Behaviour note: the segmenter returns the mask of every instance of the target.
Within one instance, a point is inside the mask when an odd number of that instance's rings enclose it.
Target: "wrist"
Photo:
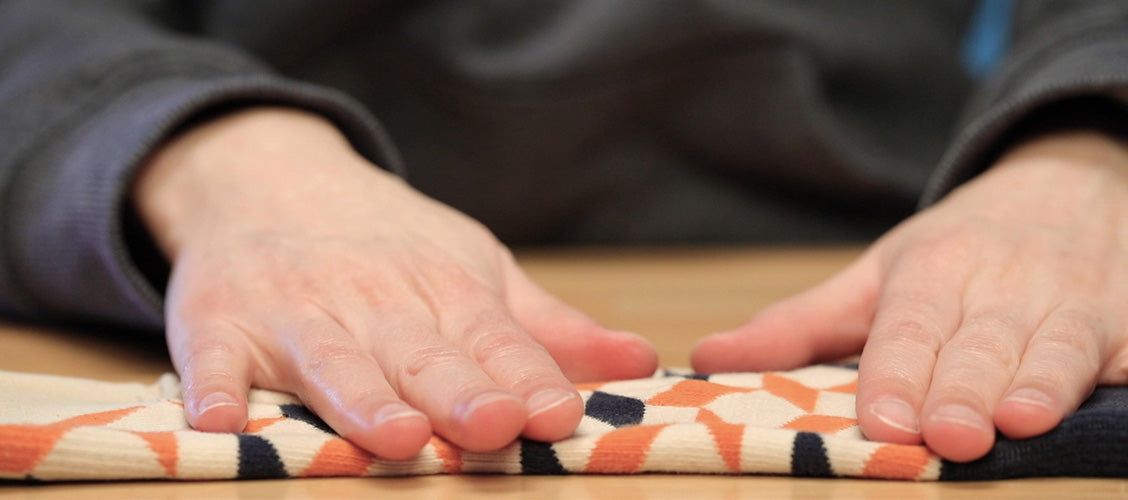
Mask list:
[[[341,169],[377,170],[353,150],[345,137],[332,123],[318,115],[294,109],[261,107],[241,109],[196,124],[173,136],[152,154],[138,172],[130,192],[132,206],[164,255],[172,260],[181,247],[199,231],[246,221],[262,220],[286,215],[275,212],[287,206],[307,205],[316,201],[296,198],[310,192],[310,187],[339,175]]]
[[[1128,140],[1100,129],[1080,129],[1064,130],[1034,136],[1014,145],[1003,154],[996,163],[995,168],[1026,168],[1033,164],[1072,170],[1087,169],[1128,175]]]

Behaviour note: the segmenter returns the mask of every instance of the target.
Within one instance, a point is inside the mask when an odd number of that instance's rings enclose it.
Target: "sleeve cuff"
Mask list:
[[[1050,127],[1092,127],[1107,128],[1114,132],[1123,128],[1120,123],[1128,119],[1128,66],[1128,34],[1116,31],[1089,34],[1083,40],[1063,41],[1035,53],[1017,57],[1004,68],[1001,74],[982,90],[970,107],[974,111],[958,132],[926,187],[920,202],[920,209],[930,206],[957,186],[982,172],[1019,136]],[[1044,51],[1054,51],[1051,56]]]
[[[20,258],[30,264],[21,270],[30,308],[38,315],[90,321],[107,321],[138,328],[160,328],[163,324],[163,283],[168,271],[154,265],[150,240],[128,213],[128,189],[136,171],[157,144],[188,121],[217,108],[243,104],[275,104],[301,108],[321,114],[337,124],[359,152],[380,167],[402,174],[404,169],[399,154],[380,125],[359,103],[335,91],[267,76],[244,76],[214,79],[172,78],[150,82],[132,89],[82,119],[84,123],[65,136],[57,138],[51,149],[59,153],[44,156],[28,169],[36,172],[26,180],[13,206],[26,215],[19,227],[14,228],[13,250],[32,256],[45,249],[61,249],[55,258]]]

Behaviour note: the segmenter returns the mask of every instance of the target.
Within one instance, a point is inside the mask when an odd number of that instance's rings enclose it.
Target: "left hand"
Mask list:
[[[240,432],[247,422],[247,388],[253,387],[293,393],[340,435],[385,460],[414,457],[436,433],[467,451],[499,450],[520,436],[547,442],[571,436],[585,411],[573,382],[650,376],[658,358],[645,338],[608,329],[541,289],[522,272],[508,250],[477,222],[426,196],[361,157],[332,122],[318,115],[290,108],[247,107],[198,122],[165,141],[140,171],[131,194],[138,213],[170,262],[172,271],[166,296],[166,333],[171,357],[181,380],[186,417],[194,429],[211,432]]]
[[[738,329],[710,336],[699,343],[692,354],[694,368],[704,372],[787,369],[814,362],[836,360],[861,351],[857,408],[860,427],[870,439],[905,444],[924,443],[937,454],[952,461],[970,461],[984,456],[994,444],[996,429],[1011,438],[1021,439],[1048,432],[1076,409],[1098,384],[1123,385],[1128,381],[1128,198],[1128,145],[1096,132],[1080,131],[1040,137],[1013,148],[992,168],[886,234],[844,271],[810,290],[769,307]]]

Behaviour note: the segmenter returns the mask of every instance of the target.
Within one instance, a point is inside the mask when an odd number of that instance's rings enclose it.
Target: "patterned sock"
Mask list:
[[[389,476],[473,473],[530,474],[624,474],[645,473],[774,474],[823,477],[837,476],[919,480],[973,480],[1039,476],[1128,476],[1128,388],[1100,388],[1081,409],[1050,434],[1015,442],[1001,437],[989,456],[966,465],[944,462],[923,447],[886,444],[865,440],[857,426],[854,403],[857,373],[852,367],[821,365],[785,372],[697,375],[681,370],[665,370],[650,378],[578,386],[586,402],[586,414],[574,436],[554,444],[522,440],[503,449],[486,453],[462,451],[436,436],[417,457],[406,461],[379,460],[337,436],[318,418],[289,395],[257,390],[250,394],[249,423],[241,434],[202,433],[188,428],[174,375],[166,375],[152,385],[112,383],[52,376],[0,372],[0,478],[39,481],[157,479],[233,479],[337,476]]]

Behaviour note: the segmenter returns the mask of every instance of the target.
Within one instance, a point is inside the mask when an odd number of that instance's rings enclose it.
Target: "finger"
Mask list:
[[[358,345],[354,338],[335,322],[329,319],[315,319],[302,322],[291,322],[283,335],[287,340],[288,353],[295,371],[289,378],[294,379],[298,394],[304,402],[331,427],[346,439],[379,456],[390,459],[405,459],[416,455],[431,437],[431,425],[423,414],[404,403],[388,383],[378,363]]]
[[[464,307],[453,308],[443,319],[440,329],[455,338],[462,351],[468,353],[488,376],[500,386],[521,397],[527,410],[527,419],[522,434],[534,440],[553,441],[570,436],[578,425],[584,413],[583,402],[574,386],[564,375],[548,352],[525,332],[508,313],[504,305],[479,294],[480,303],[475,305],[470,299],[462,302]]]
[[[574,382],[588,382],[639,378],[651,376],[658,368],[658,357],[654,346],[644,338],[633,333],[611,330],[544,290],[513,264],[508,272],[507,301],[515,320],[548,352],[568,379]]]
[[[939,455],[953,461],[964,462],[976,459],[986,454],[994,444],[995,428],[991,418],[997,403],[1011,382],[1028,338],[1036,323],[1037,318],[1026,318],[1017,312],[1026,308],[1012,301],[1004,300],[994,304],[973,306],[968,309],[954,335],[941,349],[936,362],[933,378],[921,411],[921,432],[924,442]]]
[[[373,313],[375,356],[392,385],[404,400],[427,415],[435,432],[462,448],[473,451],[495,450],[509,444],[518,437],[525,426],[527,413],[524,400],[501,386],[482,371],[478,363],[457,345],[439,335],[432,312],[421,306],[396,309],[386,307]]]
[[[247,406],[246,395],[250,387],[249,375],[248,354],[240,343],[236,341],[242,333],[232,326],[215,324],[209,325],[188,325],[173,316],[169,322],[167,337],[170,355],[181,380],[181,388],[187,420],[193,428],[207,432],[241,432],[247,423]]]
[[[841,272],[817,286],[791,298],[770,306],[748,322],[733,330],[712,335],[698,342],[691,353],[691,361],[695,370],[708,373],[730,371],[791,369],[814,362],[840,359],[860,351],[872,324],[879,288],[880,271],[875,252],[871,251]]]
[[[931,381],[937,355],[941,347],[954,332],[961,317],[960,292],[963,288],[961,274],[950,272],[927,255],[902,256],[890,269],[884,290],[879,300],[873,325],[859,362],[858,392],[856,401],[859,424],[868,438],[879,441],[907,444],[920,443],[919,412]]]
[[[1101,366],[1101,345],[1110,335],[1109,328],[1099,315],[1086,313],[1076,309],[1060,308],[1050,314],[1031,338],[1013,380],[995,410],[993,423],[1003,433],[1013,439],[1028,438],[1047,432],[1059,424],[1066,415],[1076,410],[1095,387]]]

